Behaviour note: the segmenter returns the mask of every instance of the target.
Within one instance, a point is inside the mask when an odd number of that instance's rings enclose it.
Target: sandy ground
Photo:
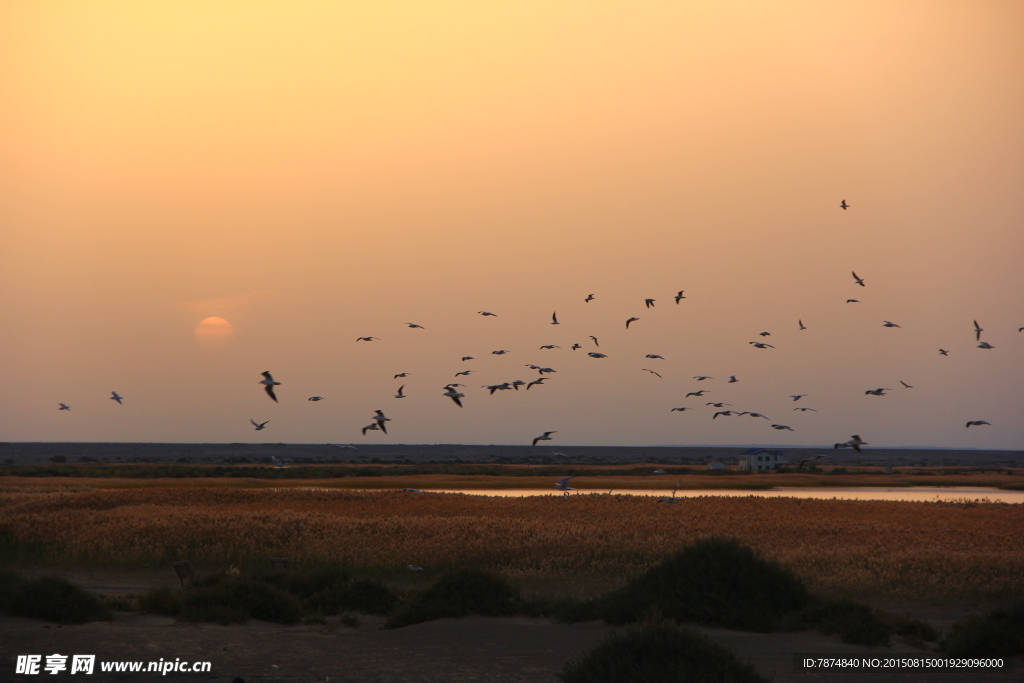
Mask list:
[[[314,681],[391,683],[434,682],[553,682],[565,662],[597,644],[612,629],[603,623],[561,624],[549,620],[520,617],[447,619],[393,630],[382,630],[383,618],[361,615],[358,629],[343,624],[334,616],[325,624],[287,626],[255,621],[243,625],[185,624],[163,616],[118,613],[113,621],[63,627],[34,619],[0,617],[0,681],[11,682],[70,679],[132,683],[143,681],[215,681],[229,683],[238,675],[248,683],[309,683]],[[1016,657],[1014,673],[864,672],[795,673],[793,666],[794,653],[853,654],[884,658],[889,655],[921,655],[928,654],[901,641],[886,649],[843,644],[838,638],[811,631],[785,634],[760,634],[700,628],[714,640],[756,665],[776,683],[795,681],[867,682],[872,681],[1024,681],[1024,658]],[[95,673],[91,676],[14,674],[17,654],[95,654],[98,661],[145,661],[168,660],[211,661],[212,672],[195,674]],[[165,574],[130,572],[84,572],[64,575],[87,589],[112,595],[143,591],[157,585],[175,585]],[[931,607],[916,605],[885,605],[890,611],[926,619],[939,628],[986,609],[970,605]]]

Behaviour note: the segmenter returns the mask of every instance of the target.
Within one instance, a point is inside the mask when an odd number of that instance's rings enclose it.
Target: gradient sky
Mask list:
[[[831,444],[858,433],[872,445],[1021,449],[1024,438],[1024,222],[1024,3],[1008,1],[426,2],[56,2],[11,0],[0,5],[0,342],[4,384],[0,400],[0,439],[11,441],[526,443],[545,430],[559,430],[549,445]],[[527,362],[557,369],[545,386],[490,396],[480,385],[538,377]],[[711,419],[710,399],[766,414],[793,433],[752,417]],[[440,394],[462,369],[473,369],[462,410]],[[214,315],[230,322],[231,339],[197,336],[199,322]],[[378,407],[391,416],[390,435],[359,433]],[[266,369],[281,383],[275,405],[257,384]],[[973,319],[995,349],[976,349]],[[588,358],[596,334],[607,359]],[[993,426],[964,429],[966,420],[988,420]],[[887,397],[864,395],[876,387],[894,388]],[[257,434],[248,420],[271,423]]]

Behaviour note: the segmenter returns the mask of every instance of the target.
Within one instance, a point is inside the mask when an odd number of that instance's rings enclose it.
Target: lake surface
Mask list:
[[[857,500],[938,501],[986,500],[992,502],[1024,504],[1024,491],[1010,491],[985,487],[780,487],[767,490],[721,489],[680,489],[675,492],[676,497],[721,496],[795,497],[800,498]],[[428,491],[504,497],[518,497],[542,495],[564,495],[560,491],[552,489],[490,489],[436,490]],[[672,496],[672,489],[652,490],[623,489],[612,491],[616,494],[667,497]],[[608,489],[598,490],[583,489],[571,491],[570,495],[608,494]]]

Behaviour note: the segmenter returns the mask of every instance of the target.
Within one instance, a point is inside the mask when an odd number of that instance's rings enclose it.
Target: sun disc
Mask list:
[[[194,335],[197,341],[200,345],[212,348],[217,348],[229,346],[233,338],[234,330],[230,322],[222,318],[214,316],[215,317],[208,317],[199,322],[194,331]]]

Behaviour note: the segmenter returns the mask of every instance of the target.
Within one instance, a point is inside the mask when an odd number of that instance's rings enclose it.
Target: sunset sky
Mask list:
[[[1024,3],[1014,0],[507,2],[9,1],[0,4],[0,441],[87,441],[526,444],[546,430],[558,430],[544,452],[565,445],[831,444],[859,434],[874,447],[919,446],[1020,449],[1024,444],[1024,110]],[[539,377],[528,363],[556,369],[542,387],[490,394],[480,386]],[[770,416],[712,418],[711,400]],[[388,435],[360,432],[378,408],[391,418]],[[266,369],[280,382],[276,405],[257,384]],[[467,384],[461,409],[441,393],[452,380]],[[974,319],[994,349],[977,349]]]

